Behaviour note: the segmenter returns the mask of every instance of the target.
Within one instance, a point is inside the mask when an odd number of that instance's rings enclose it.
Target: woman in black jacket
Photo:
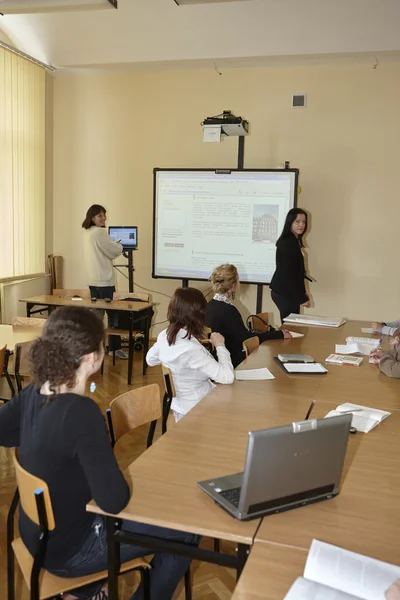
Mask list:
[[[243,342],[248,338],[257,336],[261,344],[267,340],[291,338],[290,332],[285,330],[277,331],[273,329],[259,334],[251,333],[246,327],[238,310],[233,304],[234,298],[239,285],[239,277],[238,272],[235,266],[230,264],[224,264],[214,269],[210,278],[213,287],[214,295],[213,299],[207,304],[206,320],[206,324],[214,332],[220,333],[225,339],[225,346],[231,354],[231,359],[234,369],[245,359],[245,354],[243,350]]]
[[[310,299],[306,291],[305,286],[304,279],[312,280],[306,274],[302,249],[304,246],[303,241],[303,237],[307,230],[307,213],[303,210],[299,208],[293,208],[288,212],[282,233],[276,244],[276,269],[271,281],[270,286],[272,299],[280,311],[281,322],[291,313],[299,314],[301,305],[310,308]]]

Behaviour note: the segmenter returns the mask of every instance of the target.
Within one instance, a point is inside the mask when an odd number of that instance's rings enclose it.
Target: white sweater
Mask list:
[[[194,338],[188,339],[186,330],[181,329],[177,336],[176,343],[170,346],[168,344],[166,330],[162,331],[158,336],[157,341],[147,353],[146,360],[149,366],[163,364],[171,370],[176,393],[176,397],[172,400],[171,409],[183,415],[188,412],[216,386],[209,380],[224,384],[231,384],[234,380],[234,371],[231,361],[229,351],[223,346],[216,347],[218,361],[205,349],[199,341]]]
[[[114,286],[114,279],[113,260],[122,253],[122,245],[112,240],[106,229],[101,227],[94,226],[84,232],[84,252],[85,262],[89,286],[103,287]]]

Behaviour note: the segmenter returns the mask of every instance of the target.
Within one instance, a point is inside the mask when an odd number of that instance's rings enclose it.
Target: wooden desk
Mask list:
[[[31,341],[35,339],[41,335],[42,329],[41,327],[28,327],[20,326],[4,325],[0,325],[0,346],[1,348],[7,345],[8,350],[13,350],[16,344]]]
[[[333,499],[276,515],[265,517],[256,536],[256,540],[308,549],[314,538],[395,564],[400,564],[400,546],[398,539],[400,528],[400,470],[399,447],[400,411],[394,411],[391,416],[375,429],[367,434],[358,433],[349,439],[340,494]],[[321,402],[316,405],[314,416],[321,417],[329,403]]]
[[[300,549],[256,542],[253,546],[243,571],[233,594],[232,600],[283,600],[291,586],[298,577],[302,576],[307,557],[307,551]]]
[[[350,436],[341,494],[335,499],[265,518],[257,532],[259,521],[239,522],[227,514],[196,486],[197,481],[242,471],[249,431],[287,424],[304,418],[312,397],[318,401],[312,417],[321,418],[343,400],[335,394],[335,398],[322,397],[319,393],[329,376],[288,376],[274,363],[273,357],[284,348],[286,352],[306,352],[322,360],[332,352],[340,331],[305,327],[305,338],[266,343],[249,356],[241,368],[268,367],[276,376],[276,380],[237,382],[230,386],[219,385],[180,421],[129,467],[128,476],[132,480],[133,497],[119,517],[141,522],[237,542],[239,551],[236,567],[239,573],[244,564],[246,548],[252,544],[254,537],[257,541],[308,549],[314,537],[392,562],[400,562],[398,539],[400,527],[400,473],[398,458],[398,432],[400,428],[400,410],[395,410],[392,416],[370,433]],[[128,538],[114,533],[113,526],[114,519],[108,518],[108,527],[111,560],[115,541],[145,545],[153,550],[166,550],[224,565],[225,555],[192,549],[191,553],[181,546],[172,548],[156,539],[149,541],[137,536]],[[355,389],[363,379],[377,372],[348,367]],[[109,564],[110,600],[117,600],[116,573],[112,560]],[[367,385],[363,404],[376,406],[376,388]],[[329,370],[332,385],[346,372],[343,368]],[[88,511],[99,513],[100,509],[91,502]],[[296,576],[290,576],[289,586]]]
[[[72,306],[103,310],[128,312],[130,316],[128,363],[128,385],[130,385],[132,380],[132,376],[134,353],[134,343],[133,336],[134,324],[144,319],[146,324],[144,333],[143,366],[143,375],[146,375],[147,365],[145,359],[149,345],[150,311],[153,304],[145,302],[115,300],[108,302],[98,299],[95,303],[88,299],[74,300],[57,296],[49,295],[40,295],[20,300],[20,302],[25,302],[27,306],[27,316],[30,316],[35,306],[45,306],[49,312],[50,308]]]

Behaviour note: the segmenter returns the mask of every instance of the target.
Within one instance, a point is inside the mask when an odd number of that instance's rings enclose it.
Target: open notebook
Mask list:
[[[350,403],[345,403],[336,407],[336,410],[333,410],[328,413],[325,418],[339,415],[345,413],[353,413],[351,426],[356,428],[359,432],[367,433],[379,424],[386,418],[392,414],[390,412],[384,411],[363,406]]]
[[[400,567],[349,551],[317,540],[313,540],[308,556],[303,577],[298,578],[285,597],[285,600],[385,600],[385,592],[396,579],[400,578]]]

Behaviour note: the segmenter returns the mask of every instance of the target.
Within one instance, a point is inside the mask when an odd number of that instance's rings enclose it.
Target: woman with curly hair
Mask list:
[[[86,575],[107,569],[107,542],[104,516],[87,513],[86,505],[93,498],[104,512],[116,514],[123,510],[130,498],[130,490],[113,454],[103,416],[97,404],[84,394],[88,379],[100,369],[104,355],[104,327],[100,319],[87,308],[69,307],[55,310],[46,322],[42,336],[33,343],[30,356],[34,382],[0,408],[0,445],[8,447],[20,446],[20,463],[28,472],[44,480],[49,488],[55,519],[56,527],[49,535],[44,567],[51,573],[66,578]],[[189,566],[191,560],[169,554],[155,553],[150,574],[151,598],[159,600],[171,599],[179,581]],[[121,529],[173,539],[195,545],[199,542],[198,536],[132,522],[126,520]],[[40,529],[20,509],[19,528],[22,539],[30,553],[34,555]],[[95,598],[100,600],[107,599],[107,591],[98,584],[90,584],[63,596],[64,600]],[[121,563],[150,553],[146,549],[121,544]],[[142,596],[138,590],[132,598],[136,600]]]

